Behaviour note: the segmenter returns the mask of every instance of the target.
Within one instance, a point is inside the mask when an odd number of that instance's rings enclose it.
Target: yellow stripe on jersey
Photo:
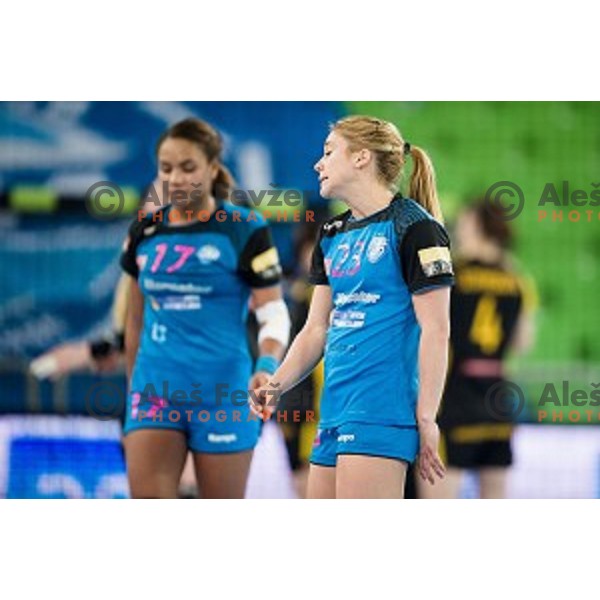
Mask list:
[[[320,416],[320,401],[324,383],[324,362],[322,359],[315,368],[312,373],[313,383],[313,409],[315,413],[313,421],[302,423],[299,435],[299,449],[298,451],[301,462],[307,463],[310,457],[312,451],[312,447],[317,431],[317,426]]]
[[[539,297],[536,286],[531,276],[521,276],[519,281],[521,286],[523,297],[523,308],[524,312],[529,313],[535,312],[539,306]]]
[[[447,465],[448,458],[447,453],[447,444],[446,435],[442,432],[440,434],[440,438],[438,448],[438,453],[443,464]]]
[[[279,258],[277,250],[275,247],[273,247],[254,257],[251,263],[251,268],[253,272],[257,274],[261,273],[266,270],[279,264]]]
[[[495,424],[481,424],[460,426],[452,429],[447,433],[449,440],[455,443],[475,443],[487,441],[504,441],[510,439],[513,431],[513,424],[497,423]]]
[[[457,291],[467,294],[484,293],[489,293],[499,295],[518,295],[521,290],[518,279],[515,275],[499,270],[499,269],[468,266],[458,270],[457,279]]]

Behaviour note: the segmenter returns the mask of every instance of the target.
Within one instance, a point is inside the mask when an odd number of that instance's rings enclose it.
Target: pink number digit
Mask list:
[[[337,253],[335,257],[336,261],[331,270],[331,277],[337,278],[351,276],[356,274],[360,270],[362,253],[364,248],[364,241],[360,240],[355,242],[351,249],[349,244],[345,243],[340,244],[337,249]],[[345,265],[350,257],[350,262],[349,266]],[[352,255],[350,254],[352,250]]]
[[[149,401],[150,401],[152,405],[147,414],[148,417],[153,417],[160,411],[168,405],[168,402],[162,398],[156,397],[149,397]]]
[[[138,410],[141,398],[141,394],[136,392],[137,393],[132,393],[131,417],[133,419],[137,419],[138,414]]]
[[[336,278],[343,277],[344,273],[343,266],[350,253],[350,247],[348,243],[343,243],[338,246],[336,256],[336,262],[332,265],[331,272],[331,277]]]
[[[355,243],[353,248],[352,263],[353,263],[351,267],[347,269],[346,274],[347,276],[351,276],[355,274],[359,271],[361,264],[362,253],[364,246],[364,241],[359,241]]]
[[[168,245],[164,243],[156,244],[156,249],[157,255],[155,258],[151,268],[151,272],[154,273],[157,271],[167,251]]]
[[[176,245],[174,248],[176,252],[180,252],[180,256],[174,264],[167,268],[167,273],[171,273],[181,268],[185,263],[190,256],[196,251],[196,247],[192,246],[180,245]]]

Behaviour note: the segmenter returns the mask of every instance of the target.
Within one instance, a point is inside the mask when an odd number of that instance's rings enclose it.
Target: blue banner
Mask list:
[[[118,441],[64,439],[25,438],[14,439],[11,444],[10,451],[8,498],[45,498],[68,499],[99,498],[128,498],[128,489],[124,469],[123,453]]]
[[[318,190],[317,181],[312,167],[319,157],[329,124],[342,114],[342,104],[330,102],[1,102],[0,107],[0,193],[7,192],[18,184],[34,184],[46,186],[63,195],[82,195],[92,183],[106,180],[141,190],[155,178],[154,150],[157,139],[167,127],[184,118],[194,116],[207,120],[223,134],[225,145],[225,161],[242,188],[263,189],[272,184],[289,189]]]
[[[0,498],[128,498],[129,493],[124,456],[120,440],[121,435],[118,423],[98,421],[88,417],[28,416],[7,416],[0,418]]]

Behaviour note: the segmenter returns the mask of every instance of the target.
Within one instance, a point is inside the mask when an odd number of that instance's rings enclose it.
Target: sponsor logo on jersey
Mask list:
[[[147,255],[139,255],[136,257],[136,261],[139,271],[143,271],[146,265],[148,257]]]
[[[349,303],[376,304],[380,299],[382,295],[361,291],[360,292],[346,293],[340,292],[336,294],[334,302],[335,306],[343,306]]]
[[[206,265],[216,261],[220,258],[221,252],[218,247],[210,244],[201,247],[196,254],[201,264]]]
[[[229,434],[221,434],[209,433],[207,437],[208,441],[212,443],[223,444],[228,444],[237,441],[237,435],[233,433]]]
[[[328,236],[331,235],[335,235],[336,232],[342,229],[344,223],[342,220],[338,220],[331,223],[325,223],[323,226],[323,230],[324,234]]]
[[[364,326],[366,313],[359,311],[344,311],[334,310],[332,318],[332,325],[336,327],[345,328],[359,328]]]
[[[213,286],[200,286],[193,283],[177,283],[173,282],[157,281],[151,278],[147,277],[144,280],[144,285],[147,290],[156,292],[161,291],[168,291],[176,293],[189,294],[210,294],[213,290]]]
[[[202,308],[201,297],[197,295],[184,295],[182,296],[168,296],[163,300],[162,309],[167,310],[181,311],[190,310],[198,310]]]
[[[152,309],[156,311],[160,310],[160,304],[156,298],[152,296],[149,296],[150,306],[151,304]]]
[[[379,236],[374,236],[369,244],[367,251],[367,258],[369,262],[374,264],[380,260],[383,256],[388,245],[388,241],[386,237],[378,235]]]
[[[354,442],[355,440],[355,435],[353,434],[342,434],[337,437],[337,442],[340,443],[345,443]]]
[[[157,226],[156,225],[152,225],[148,227],[146,227],[143,231],[143,235],[147,237],[148,236],[150,236],[154,234],[157,228]]]
[[[313,443],[313,447],[317,447],[320,446],[321,442],[321,438],[322,430],[320,429],[318,429],[315,436]]]
[[[453,273],[451,260],[449,251],[447,247],[436,247],[438,246],[421,249],[418,252],[419,259],[424,273],[427,277],[433,277],[437,275],[446,274],[450,275]]]
[[[152,326],[151,335],[152,340],[156,342],[161,344],[166,342],[167,338],[167,331],[168,331],[166,326],[155,322]]]

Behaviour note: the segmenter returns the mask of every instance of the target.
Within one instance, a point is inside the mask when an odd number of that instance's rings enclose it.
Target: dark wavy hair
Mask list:
[[[156,145],[156,154],[158,155],[159,150],[164,141],[169,138],[187,140],[196,144],[205,155],[209,162],[216,161],[218,165],[218,173],[213,183],[212,194],[219,199],[227,199],[235,186],[235,182],[230,172],[222,163],[223,142],[220,133],[206,122],[197,118],[188,118],[174,124],[162,133]]]

